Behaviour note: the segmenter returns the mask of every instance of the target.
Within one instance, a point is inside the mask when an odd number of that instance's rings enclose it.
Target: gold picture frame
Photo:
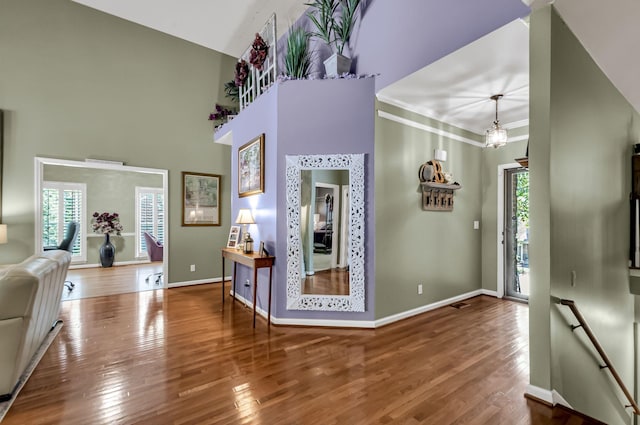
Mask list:
[[[220,226],[220,188],[221,176],[216,174],[211,174],[192,172],[182,172],[182,226]]]
[[[264,193],[264,150],[265,136],[264,133],[240,147],[238,151],[238,193],[239,197],[245,197],[257,194]]]

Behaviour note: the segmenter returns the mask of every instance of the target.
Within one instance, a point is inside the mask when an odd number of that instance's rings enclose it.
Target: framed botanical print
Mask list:
[[[238,151],[238,193],[239,197],[244,197],[260,193],[264,193],[264,144],[265,136],[264,133],[240,147]]]
[[[220,226],[220,175],[191,172],[182,172],[182,226]]]

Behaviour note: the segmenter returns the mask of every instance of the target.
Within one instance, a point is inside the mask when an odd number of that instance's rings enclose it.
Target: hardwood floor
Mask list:
[[[327,295],[349,295],[349,272],[345,270],[333,269],[318,271],[313,275],[304,277],[302,284],[303,289],[302,293],[306,294]]]
[[[162,287],[162,280],[159,286],[155,282],[156,276],[152,276],[147,283],[146,278],[153,274],[162,272],[162,263],[158,262],[144,264],[120,266],[116,266],[108,268],[88,268],[70,269],[67,275],[67,279],[76,285],[71,292],[65,288],[62,295],[62,301],[77,299],[152,290]]]
[[[551,410],[522,397],[528,380],[528,306],[483,296],[467,300],[468,308],[445,307],[374,330],[291,327],[273,327],[268,331],[264,318],[252,329],[252,311],[238,303],[228,303],[221,312],[219,284],[201,285],[62,302],[64,327],[17,398],[2,425],[29,424],[357,424],[503,424],[507,425],[582,423],[554,417]]]

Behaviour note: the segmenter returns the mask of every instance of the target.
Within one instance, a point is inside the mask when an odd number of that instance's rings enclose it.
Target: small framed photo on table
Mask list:
[[[240,233],[240,226],[231,226],[230,230],[227,244],[227,248],[238,248]]]
[[[269,256],[269,252],[266,250],[265,246],[264,241],[262,241],[260,242],[259,251],[259,255],[262,257],[267,257]]]

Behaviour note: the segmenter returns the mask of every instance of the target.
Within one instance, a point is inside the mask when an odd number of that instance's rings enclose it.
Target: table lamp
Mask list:
[[[7,233],[7,225],[5,224],[0,224],[0,244],[5,244],[8,242]]]
[[[255,224],[253,216],[250,209],[240,209],[237,216],[236,220],[236,224],[242,224],[242,244],[243,246],[246,239],[248,234],[247,231],[247,224]]]

